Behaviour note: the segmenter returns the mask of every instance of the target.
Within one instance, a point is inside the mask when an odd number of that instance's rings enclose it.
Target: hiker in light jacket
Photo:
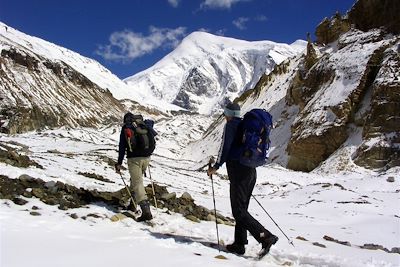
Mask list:
[[[116,172],[120,174],[121,167],[126,152],[127,155],[128,167],[130,175],[130,190],[133,191],[133,195],[136,203],[140,205],[143,214],[136,220],[141,221],[151,220],[152,218],[150,207],[144,187],[143,182],[143,175],[150,163],[150,157],[155,147],[155,143],[154,136],[158,134],[153,129],[154,122],[150,120],[143,121],[143,117],[140,115],[134,115],[129,112],[124,117],[124,124],[121,130],[119,145],[119,154],[117,163],[115,166]],[[145,137],[141,138],[136,138],[139,132],[144,134]]]
[[[226,120],[226,124],[223,132],[222,141],[217,160],[213,167],[207,171],[209,176],[213,174],[226,162],[226,166],[230,182],[230,197],[232,213],[236,221],[234,237],[234,242],[226,246],[227,251],[241,255],[245,254],[245,246],[248,242],[247,237],[247,230],[262,246],[262,250],[267,254],[271,246],[277,242],[278,238],[262,226],[248,211],[249,202],[256,182],[256,169],[239,164],[240,150],[240,133],[241,129],[240,106],[235,103],[228,103],[224,110],[224,115]]]

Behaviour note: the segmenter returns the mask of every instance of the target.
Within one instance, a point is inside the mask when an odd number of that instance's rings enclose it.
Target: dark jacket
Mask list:
[[[239,130],[239,126],[242,119],[240,118],[234,117],[229,121],[227,122],[224,128],[222,140],[221,145],[219,151],[217,160],[214,166],[217,169],[223,165],[226,161],[230,161],[239,160],[240,153],[240,149],[237,131]]]
[[[125,152],[127,152],[127,158],[142,157],[147,157],[148,155],[141,154],[141,153],[134,149],[131,152],[128,148],[128,143],[127,139],[125,135],[125,128],[129,128],[133,129],[133,126],[131,126],[123,125],[122,129],[121,130],[119,144],[119,149],[118,164],[121,166],[125,155]],[[145,120],[144,122],[148,128],[153,134],[155,137],[158,133],[153,129],[154,121],[150,120]]]

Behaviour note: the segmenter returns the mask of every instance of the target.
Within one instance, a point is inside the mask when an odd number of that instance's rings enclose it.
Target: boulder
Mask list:
[[[395,181],[395,178],[392,176],[390,176],[387,178],[387,182],[391,182],[391,183]]]
[[[161,197],[162,200],[167,200],[167,201],[172,199],[176,199],[176,193],[174,192],[170,193],[164,193]]]
[[[201,222],[199,221],[201,220],[196,217],[192,215],[189,215],[185,216],[185,218],[191,221],[198,223]]]
[[[187,192],[184,192],[181,197],[183,199],[190,200],[188,201],[193,201],[193,199],[191,195]]]

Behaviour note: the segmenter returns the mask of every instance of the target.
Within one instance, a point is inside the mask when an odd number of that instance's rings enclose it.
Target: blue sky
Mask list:
[[[267,40],[278,42],[291,43],[298,39],[306,39],[307,32],[314,33],[316,27],[324,17],[330,17],[337,11],[344,13],[352,6],[355,0],[128,0],[98,1],[80,0],[57,1],[51,0],[0,0],[0,20],[8,25],[28,34],[41,38],[72,50],[90,58],[94,58],[121,78],[125,78],[151,66],[172,50],[186,36],[194,31],[203,30],[211,33],[250,41]]]

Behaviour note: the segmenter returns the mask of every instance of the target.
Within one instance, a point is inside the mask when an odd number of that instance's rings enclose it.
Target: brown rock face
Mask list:
[[[303,110],[305,106],[318,90],[322,85],[331,83],[334,77],[334,70],[329,68],[322,67],[320,64],[308,72],[305,73],[306,70],[299,70],[293,80],[288,92],[288,96],[287,98],[289,103],[299,105],[300,109]]]
[[[13,49],[9,49],[11,50],[2,50],[1,53],[1,57],[6,57],[12,59],[15,63],[26,67],[30,70],[37,70],[38,64],[38,60],[33,57],[29,56],[30,55],[25,55]]]
[[[330,113],[335,113],[339,118],[335,123],[328,127],[318,130],[319,124],[323,124],[326,122],[313,122],[308,117],[317,110],[313,110],[324,107],[314,106],[305,107],[312,101],[316,94],[321,88],[329,86],[335,78],[335,72],[334,68],[323,60],[319,60],[312,69],[308,70],[307,65],[307,55],[304,61],[304,69],[300,68],[290,86],[286,98],[288,103],[298,105],[301,111],[297,119],[292,126],[292,137],[288,145],[287,149],[290,155],[287,167],[295,170],[310,171],[316,167],[340,146],[347,138],[346,128],[341,122],[344,116],[339,114],[339,112],[332,107],[325,107],[324,109]]]
[[[397,50],[398,43],[393,46],[389,47],[384,53],[380,68],[375,79],[372,84],[372,94],[369,112],[365,119],[365,125],[363,129],[363,144],[357,150],[354,157],[356,164],[370,168],[380,168],[385,167],[400,166],[400,75],[400,59]]]
[[[392,0],[358,0],[348,14],[348,16],[350,23],[354,24],[356,28],[365,31],[375,28],[385,27],[387,31],[396,34],[400,34],[400,1]]]
[[[316,42],[319,44],[327,44],[337,40],[340,35],[350,30],[351,26],[348,20],[344,18],[338,13],[331,19],[326,18],[317,26],[315,34],[316,36]]]
[[[396,34],[400,33],[400,8],[400,1],[388,0],[358,0],[349,12],[347,17],[342,17],[338,12],[330,19],[326,18],[317,26],[315,34],[316,36],[316,42],[319,44],[327,44],[336,41],[340,35],[350,30],[352,26],[363,31],[367,31],[376,28],[385,28],[388,32]]]
[[[300,111],[292,126],[292,135],[287,148],[289,158],[287,167],[295,170],[310,171],[315,168],[339,148],[348,138],[348,127],[355,122],[355,114],[363,107],[369,107],[358,120],[358,125],[364,128],[363,138],[364,143],[359,149],[355,158],[355,163],[368,167],[382,167],[390,162],[395,165],[398,160],[398,136],[400,124],[399,105],[399,58],[394,37],[391,42],[384,39],[381,31],[366,33],[358,31],[350,31],[339,38],[339,49],[321,57],[310,70],[301,67],[292,81],[287,94],[287,103],[299,105]],[[369,145],[377,136],[383,141]],[[390,142],[388,138],[396,139]],[[367,92],[372,92],[368,97]],[[363,49],[362,54],[359,49]]]
[[[310,35],[308,33],[307,44],[307,52],[305,58],[305,66],[306,70],[310,70],[313,65],[317,62],[318,58],[318,57],[314,48],[313,44],[312,44]]]
[[[292,138],[292,139],[288,146],[290,157],[288,164],[288,168],[295,170],[310,171],[317,167],[321,162],[327,158],[347,139],[346,128],[344,125],[339,127],[333,127],[322,133],[320,135],[316,134],[310,135],[304,138],[299,137],[297,138]]]

